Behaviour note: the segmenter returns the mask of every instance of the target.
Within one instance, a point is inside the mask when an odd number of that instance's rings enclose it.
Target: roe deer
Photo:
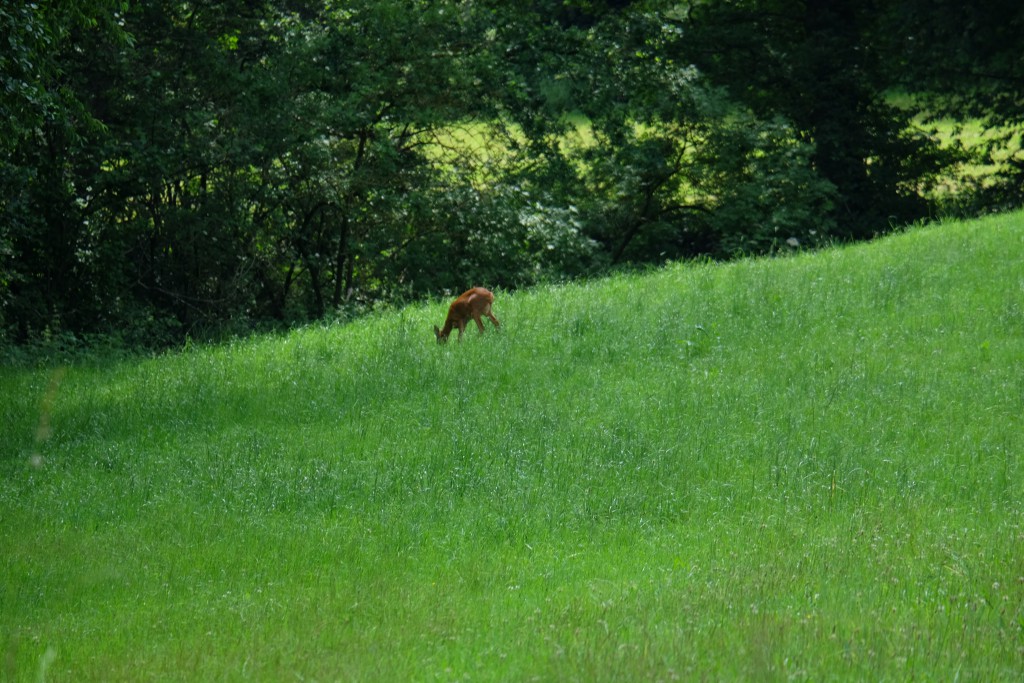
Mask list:
[[[458,297],[450,306],[443,328],[433,327],[438,343],[445,343],[453,328],[457,327],[459,331],[458,340],[460,342],[469,319],[475,320],[480,333],[484,331],[481,315],[489,318],[497,329],[500,325],[498,319],[493,315],[491,308],[494,298],[493,294],[485,288],[475,287],[468,290]]]

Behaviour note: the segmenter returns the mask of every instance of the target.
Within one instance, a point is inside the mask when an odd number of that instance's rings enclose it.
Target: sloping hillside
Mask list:
[[[656,272],[498,296],[493,309],[504,327],[438,348],[430,328],[443,320],[446,301],[355,322],[114,365],[0,372],[0,548],[0,633],[4,672],[11,680],[424,680],[925,679],[1018,680],[1024,664],[1024,566],[1024,213],[913,230],[866,245],[771,260],[670,266]]]

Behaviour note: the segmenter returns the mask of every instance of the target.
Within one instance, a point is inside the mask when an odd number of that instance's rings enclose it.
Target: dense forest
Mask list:
[[[930,217],[1003,210],[1024,201],[1024,4],[1007,0],[968,4],[949,0],[516,0],[180,0],[0,1],[0,341],[0,345],[109,343],[145,348],[360,314],[377,306],[484,285],[508,289],[672,260],[774,253],[863,239]]]

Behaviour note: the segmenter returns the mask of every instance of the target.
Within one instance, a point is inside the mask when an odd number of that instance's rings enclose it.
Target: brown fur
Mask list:
[[[500,327],[499,321],[493,314],[491,309],[494,298],[493,294],[485,288],[475,287],[468,290],[458,297],[450,306],[443,328],[433,327],[439,344],[446,342],[453,328],[457,327],[459,331],[458,340],[460,342],[466,326],[470,318],[475,321],[481,334],[485,331],[481,317],[485,316],[489,318],[496,328]]]

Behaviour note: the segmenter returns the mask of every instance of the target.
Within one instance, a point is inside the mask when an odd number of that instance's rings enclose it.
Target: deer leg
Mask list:
[[[500,327],[500,324],[497,318],[489,311],[486,314],[487,316],[492,322],[496,328]]]
[[[459,334],[457,339],[460,343],[465,329],[465,324],[466,323],[462,322],[458,325],[459,330]]]
[[[476,323],[481,334],[484,332],[484,327],[481,318],[479,314],[473,316],[473,318]]]

